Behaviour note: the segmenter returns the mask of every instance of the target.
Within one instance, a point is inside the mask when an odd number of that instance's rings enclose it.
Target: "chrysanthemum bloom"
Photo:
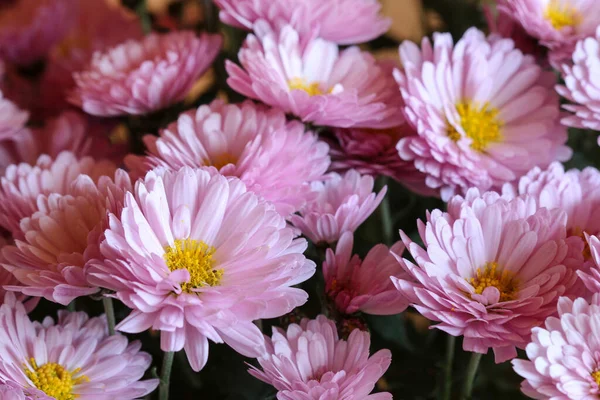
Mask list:
[[[243,69],[230,61],[225,64],[229,74],[228,83],[233,89],[250,98],[257,99],[267,104],[297,116],[305,122],[328,126],[347,127],[387,128],[399,125],[404,121],[400,111],[401,97],[394,85],[392,76],[386,65],[379,65],[372,55],[355,47],[340,51],[336,44],[319,39],[309,39],[305,45],[300,43],[300,35],[288,24],[278,33],[274,32],[264,20],[255,23],[254,34],[248,36],[238,56]]]
[[[40,207],[37,203],[39,195],[49,196],[53,194],[57,195],[68,194],[70,189],[74,187],[73,182],[79,175],[84,174],[90,177],[95,183],[102,175],[114,176],[116,168],[110,161],[96,161],[89,157],[78,159],[71,152],[62,152],[54,160],[46,155],[40,156],[35,165],[24,164],[10,165],[6,170],[4,175],[0,180],[0,225],[18,237],[20,230],[20,223],[23,218],[32,216]]]
[[[298,214],[290,217],[290,222],[315,244],[336,242],[345,231],[354,232],[374,211],[384,198],[387,188],[386,186],[377,194],[373,192],[374,180],[372,176],[361,176],[356,170],[349,170],[345,174],[329,173],[324,182],[316,182],[311,185],[312,191],[317,195]]]
[[[180,115],[178,120],[161,132],[159,137],[148,135],[144,137],[148,152],[146,157],[130,156],[126,159],[126,164],[136,175],[140,175],[157,166],[163,166],[176,171],[184,166],[194,167],[215,166],[222,175],[239,177],[249,188],[273,203],[278,211],[286,217],[304,205],[310,193],[310,182],[320,180],[330,164],[327,144],[318,140],[317,136],[311,132],[305,132],[304,125],[298,121],[286,122],[286,115],[281,111],[260,106],[248,101],[238,105],[228,105],[218,99],[209,105],[205,105]]]
[[[263,370],[253,367],[249,371],[253,376],[275,387],[278,391],[277,400],[387,400],[392,398],[391,393],[370,394],[391,363],[391,352],[385,348],[369,357],[370,337],[369,333],[356,329],[351,332],[347,341],[339,339],[335,322],[321,315],[314,320],[303,319],[300,324],[290,324],[286,331],[274,327],[272,338],[266,337],[267,352],[257,359]]]
[[[570,290],[577,280],[575,269],[583,260],[580,254],[567,258],[569,246],[565,228],[567,216],[563,210],[538,208],[533,197],[524,196],[508,201],[493,191],[480,195],[476,188],[467,193],[467,199],[457,196],[449,202],[447,214],[437,209],[428,214],[426,223],[418,222],[420,236],[426,246],[424,250],[401,231],[402,239],[416,263],[403,259],[407,270],[415,281],[392,278],[397,288],[425,318],[441,322],[434,326],[454,336],[464,336],[463,349],[484,354],[491,348],[495,351],[496,362],[502,362],[517,356],[516,347],[523,349],[528,342],[531,328],[542,324],[546,317],[555,313],[557,298]]]
[[[500,0],[498,6],[501,11],[511,15],[513,19],[517,20],[530,35],[538,39],[542,45],[548,47],[550,60],[555,65],[570,58],[576,42],[580,39],[593,35],[600,22],[600,3],[595,0]]]
[[[515,49],[513,40],[492,36],[488,37],[472,27],[455,46],[449,34],[435,34],[433,48],[428,38],[423,39],[422,49],[407,41],[400,46],[400,56],[404,69],[395,73],[406,105],[403,111],[419,135],[401,139],[398,145],[400,156],[406,160],[413,160],[417,169],[427,174],[427,186],[439,189],[444,200],[475,186],[481,190],[498,189],[506,182],[515,181],[535,166],[545,167],[554,160],[564,161],[570,157],[572,151],[566,146],[567,130],[560,123],[559,98],[553,87],[556,81],[554,73],[541,70],[532,56],[524,56],[520,50]]]
[[[598,319],[600,315],[600,294],[595,294],[590,304],[583,298],[573,300],[566,297],[560,298],[558,302],[558,317],[549,317],[545,323],[545,328],[537,327],[532,330],[531,341],[526,348],[528,360],[512,360],[515,371],[525,379],[521,386],[522,392],[533,399],[579,400],[599,398],[600,390],[600,363],[598,359],[600,344],[597,339],[598,331]]]
[[[152,392],[158,385],[158,379],[140,381],[151,362],[151,355],[140,351],[141,342],[128,343],[127,337],[118,334],[109,336],[106,317],[89,318],[84,312],[70,313],[63,310],[59,311],[57,324],[49,316],[41,323],[31,321],[26,314],[24,307],[9,293],[0,309],[0,325],[3,333],[0,337],[0,351],[2,355],[0,362],[0,379],[21,387],[25,394],[41,400],[110,400],[114,399],[125,400],[140,398]]]
[[[20,109],[12,102],[4,97],[3,92],[0,90],[0,141],[16,139],[24,127],[28,120],[29,116],[27,112]]]
[[[89,114],[100,116],[114,116],[128,114],[146,114],[169,106],[183,99],[196,81],[210,66],[220,50],[222,40],[219,35],[202,34],[199,38],[192,32],[181,31],[164,34],[151,34],[138,41],[130,40],[103,53],[95,53],[88,69],[73,76],[77,85],[69,100]]]
[[[0,57],[8,62],[21,65],[27,65],[38,61],[46,56],[52,46],[62,39],[73,23],[73,11],[69,0],[18,0],[4,6],[0,15]]]
[[[556,91],[572,103],[562,106],[572,113],[562,119],[562,123],[568,126],[586,129],[600,130],[600,83],[595,78],[600,71],[598,64],[600,60],[600,26],[595,36],[584,39],[578,42],[572,56],[572,64],[562,64],[562,72],[565,84],[556,86]]]
[[[289,23],[303,36],[315,35],[329,41],[341,44],[355,44],[369,41],[383,34],[389,29],[391,22],[388,18],[383,18],[380,13],[382,4],[376,0],[333,0],[327,1],[313,0],[215,0],[216,4],[221,8],[220,17],[224,23],[245,29],[252,30],[255,22],[262,19],[274,26],[282,26]]]
[[[308,244],[302,239],[295,239],[293,230],[271,204],[246,189],[242,181],[204,170],[185,167],[178,171],[149,172],[144,179],[137,182],[134,194],[128,192],[122,214],[111,216],[110,228],[105,232],[106,238],[101,247],[105,261],[91,266],[88,278],[92,283],[116,291],[115,296],[134,310],[118,327],[122,332],[137,333],[151,328],[161,331],[161,350],[178,351],[183,348],[193,369],[198,371],[206,364],[208,353],[208,339],[218,343],[225,342],[243,355],[255,358],[264,352],[264,341],[261,331],[251,322],[256,319],[279,317],[307,301],[306,292],[292,287],[313,275],[316,265],[302,255]]]
[[[391,276],[408,279],[408,275],[394,255],[400,256],[404,251],[404,246],[400,241],[390,248],[382,244],[373,247],[362,261],[358,255],[352,255],[353,235],[349,232],[345,232],[337,243],[335,253],[331,249],[327,249],[323,270],[326,286],[326,292],[339,311],[346,314],[350,314],[360,311],[368,314],[381,315],[389,315],[401,313],[408,307],[408,302],[396,289],[390,279]]]

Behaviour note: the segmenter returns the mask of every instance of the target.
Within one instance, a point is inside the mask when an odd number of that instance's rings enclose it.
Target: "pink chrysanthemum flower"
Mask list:
[[[424,317],[441,322],[435,327],[455,336],[464,336],[463,349],[485,354],[490,347],[494,350],[497,363],[516,357],[516,347],[525,348],[532,327],[538,326],[550,315],[555,314],[557,298],[570,290],[577,280],[575,269],[583,260],[580,254],[578,258],[567,258],[570,239],[566,239],[566,214],[560,209],[538,209],[534,197],[524,196],[508,201],[493,191],[480,195],[477,189],[470,189],[466,199],[456,195],[449,203],[447,213],[437,210],[428,213],[426,223],[418,222],[420,236],[426,246],[424,250],[401,231],[402,239],[416,263],[403,259],[406,269],[416,281],[392,278],[396,286]]]
[[[552,316],[547,319],[544,327],[537,327],[532,330],[531,341],[526,348],[528,360],[512,360],[514,370],[525,379],[521,386],[522,392],[533,399],[575,400],[596,399],[600,394],[600,344],[598,340],[598,319],[600,315],[600,294],[595,294],[590,304],[583,298],[572,300],[566,297],[560,298],[558,302],[558,317]]]
[[[390,279],[391,276],[408,279],[408,275],[396,258],[404,252],[404,246],[400,241],[389,248],[382,244],[373,247],[362,261],[358,255],[352,255],[353,239],[352,233],[346,231],[337,243],[335,253],[331,249],[327,249],[325,262],[323,264],[323,272],[326,285],[325,290],[340,312],[350,314],[360,311],[368,314],[379,315],[386,315],[399,314],[408,307],[408,302],[396,289]]]
[[[0,91],[0,141],[11,140],[18,138],[28,120],[29,116],[27,112],[20,109],[12,102],[4,97],[2,91]]]
[[[595,0],[500,0],[498,6],[501,11],[506,13],[519,22],[528,33],[539,40],[541,44],[547,47],[550,51],[549,56],[551,62],[555,65],[570,58],[577,41],[588,36],[593,35],[600,21],[600,3]]]
[[[384,198],[387,188],[386,186],[377,194],[373,192],[374,180],[372,176],[361,176],[356,170],[349,170],[343,175],[332,173],[328,174],[324,182],[314,182],[311,186],[313,192],[317,195],[298,214],[290,217],[290,222],[315,244],[336,242],[345,231],[354,232],[375,210]]]
[[[340,51],[336,44],[319,39],[311,39],[304,46],[300,42],[300,35],[288,24],[278,33],[274,32],[265,21],[258,21],[255,26],[254,34],[248,36],[238,56],[243,69],[230,61],[225,64],[229,74],[228,83],[233,89],[250,98],[256,99],[314,124],[343,127],[389,128],[403,123],[403,118],[399,110],[401,98],[393,83],[393,78],[386,63],[381,66],[370,54],[355,47]]]
[[[564,108],[573,113],[562,119],[562,123],[568,126],[586,129],[600,130],[600,84],[595,78],[600,72],[600,48],[600,26],[594,36],[586,38],[578,42],[572,56],[572,64],[563,64],[562,69],[565,85],[560,85],[556,87],[557,92],[571,102],[571,104],[564,104]]]
[[[101,116],[114,116],[126,114],[146,114],[169,106],[183,99],[196,81],[210,66],[220,50],[222,40],[220,36],[204,34],[198,37],[192,32],[182,32],[163,34],[150,34],[139,41],[130,40],[103,53],[95,53],[88,69],[74,75],[77,86],[70,99],[72,103],[80,107],[89,114]]]
[[[333,0],[327,1],[313,0],[216,0],[216,4],[221,8],[220,17],[224,23],[245,29],[252,30],[255,22],[262,19],[274,26],[282,26],[286,24],[291,24],[301,36],[315,35],[329,41],[341,44],[354,44],[366,42],[376,38],[386,32],[391,24],[390,19],[380,16],[381,4],[376,0]]]
[[[161,132],[159,137],[148,135],[143,138],[149,151],[146,157],[128,156],[125,164],[139,176],[158,165],[177,170],[184,166],[196,167],[211,166],[216,167],[222,175],[239,177],[251,189],[273,203],[278,211],[286,217],[304,205],[310,193],[310,182],[320,180],[330,164],[327,145],[311,132],[306,132],[303,124],[297,121],[286,122],[285,114],[281,111],[260,106],[248,101],[238,105],[228,105],[218,99],[209,105],[205,105],[180,115],[177,121]]]
[[[369,333],[356,329],[351,332],[347,341],[339,339],[336,323],[321,315],[314,320],[303,319],[300,324],[290,324],[286,331],[274,327],[272,338],[266,337],[267,352],[257,359],[263,370],[253,367],[249,371],[253,376],[275,387],[278,391],[277,400],[392,400],[391,393],[370,394],[391,363],[391,352],[385,348],[369,357],[370,339]]]
[[[53,45],[62,39],[73,23],[73,11],[69,0],[20,0],[12,2],[2,8],[0,15],[0,57],[8,62],[21,65],[31,64],[45,57]]]
[[[116,168],[110,161],[96,161],[89,157],[78,159],[71,152],[62,152],[54,160],[46,155],[41,155],[34,166],[27,164],[10,165],[6,170],[4,175],[0,180],[0,225],[16,236],[20,236],[20,223],[23,218],[32,216],[39,208],[37,201],[40,195],[46,196],[68,194],[73,182],[80,174],[89,175],[95,183],[102,175],[114,176]]]
[[[24,307],[9,293],[0,309],[0,326],[3,333],[0,337],[0,379],[18,386],[28,395],[40,400],[67,400],[71,399],[86,400],[128,400],[142,397],[152,392],[157,386],[158,379],[140,381],[151,362],[151,355],[140,351],[141,342],[128,343],[128,339],[120,334],[109,336],[106,317],[89,318],[84,312],[72,313],[63,310],[59,311],[57,324],[49,316],[41,323],[31,321],[26,314]]]
[[[251,321],[262,318],[275,318],[286,313],[308,300],[305,292],[292,286],[308,279],[315,272],[315,264],[302,255],[308,244],[302,239],[294,239],[294,232],[272,205],[246,189],[242,181],[204,170],[185,167],[178,171],[149,172],[144,179],[137,182],[134,193],[127,193],[122,213],[111,216],[110,228],[105,232],[106,238],[101,247],[106,260],[91,267],[88,279],[98,285],[116,291],[115,296],[134,310],[118,327],[123,332],[138,333],[150,328],[161,331],[161,348],[165,351],[178,351],[184,348],[193,370],[199,371],[206,364],[208,353],[208,339],[218,343],[225,342],[243,355],[255,358],[264,352],[264,340],[261,332]]]
[[[566,146],[567,130],[560,123],[559,97],[553,89],[556,79],[552,72],[543,71],[532,56],[524,56],[520,50],[515,49],[513,41],[495,36],[488,37],[472,27],[455,46],[449,34],[434,34],[434,49],[426,37],[420,50],[414,43],[404,42],[400,47],[400,56],[404,69],[395,74],[406,104],[404,112],[419,134],[399,141],[398,148],[401,157],[406,160],[414,160],[416,168],[426,174],[428,187],[439,189],[444,200],[475,186],[481,190],[499,189],[505,182],[513,182],[536,166],[545,167],[554,160],[565,161],[573,152]]]

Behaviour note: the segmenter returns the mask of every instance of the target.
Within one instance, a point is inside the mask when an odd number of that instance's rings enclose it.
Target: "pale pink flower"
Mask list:
[[[532,36],[539,39],[540,43],[548,48],[550,61],[555,65],[570,58],[577,41],[588,36],[592,36],[600,23],[600,3],[595,0],[499,0],[498,6],[501,11],[506,13],[521,24],[524,29]]]
[[[600,308],[600,295],[596,293],[589,304],[583,297],[573,300],[562,296],[558,302],[558,315],[549,317],[545,320],[545,327],[537,327],[532,330],[531,341],[526,348],[528,360],[513,360],[512,363],[515,371],[525,379],[521,386],[523,393],[535,399],[572,400],[589,400],[598,398],[600,394],[600,343],[598,339]]]
[[[300,42],[300,36],[290,25],[286,25],[279,33],[274,32],[264,20],[255,23],[254,34],[249,35],[239,53],[239,57],[242,68],[230,61],[225,64],[229,74],[228,83],[233,89],[250,98],[256,99],[314,124],[341,127],[387,128],[396,126],[404,122],[400,111],[401,97],[394,85],[389,66],[385,64],[379,65],[372,55],[355,47],[340,51],[336,44],[319,39],[310,39],[304,46]]]
[[[43,59],[47,54],[52,46],[62,39],[73,24],[73,11],[69,0],[18,0],[10,3],[2,8],[0,15],[0,57],[7,62],[22,65],[27,65]]]
[[[320,314],[315,320],[303,319],[300,324],[290,324],[286,330],[274,327],[272,338],[266,337],[267,352],[257,359],[262,369],[253,367],[248,371],[253,376],[275,387],[278,391],[277,400],[391,400],[393,396],[389,393],[370,394],[391,363],[391,352],[384,348],[369,357],[370,339],[369,333],[356,329],[351,332],[347,341],[339,338],[335,322]]]
[[[495,36],[487,37],[473,27],[454,45],[450,34],[435,34],[433,47],[428,38],[423,39],[421,50],[416,44],[406,41],[400,47],[400,56],[404,69],[395,73],[406,105],[404,111],[408,119],[417,131],[417,135],[401,139],[398,145],[400,156],[406,160],[413,160],[417,169],[427,174],[427,186],[440,190],[442,199],[447,200],[456,193],[464,192],[472,186],[482,190],[499,189],[504,183],[515,181],[535,166],[545,167],[555,160],[563,161],[568,159],[572,152],[566,145],[567,131],[560,123],[559,98],[553,87],[557,80],[552,72],[543,71],[532,56],[525,55],[514,47],[513,41]]]
[[[0,91],[0,143],[3,141],[17,139],[23,130],[25,125],[28,121],[29,115],[27,112],[22,110],[4,96],[2,91]]]
[[[79,159],[73,154],[69,152],[62,152],[54,159],[46,155],[40,156],[34,166],[25,163],[9,166],[0,180],[0,225],[16,236],[20,235],[20,223],[23,218],[30,217],[39,209],[37,202],[39,195],[43,196],[68,194],[73,182],[81,174],[90,176],[95,183],[104,175],[114,176],[116,168],[110,161],[96,161],[89,157]]]
[[[434,326],[454,336],[464,336],[463,347],[466,351],[485,353],[492,347],[497,363],[516,357],[516,348],[524,348],[528,342],[531,328],[538,326],[549,316],[555,313],[558,297],[569,291],[578,279],[574,269],[584,261],[581,255],[568,257],[570,239],[566,238],[566,214],[559,209],[538,208],[534,197],[524,196],[510,200],[502,199],[495,191],[480,195],[477,189],[470,189],[465,200],[458,195],[448,203],[448,212],[434,210],[427,215],[427,222],[418,221],[419,232],[425,246],[424,250],[402,231],[400,236],[416,263],[403,259],[406,269],[415,281],[391,277],[398,289],[423,316],[441,323]]]
[[[2,249],[2,266],[16,277],[21,285],[4,287],[8,290],[15,291],[31,296],[42,297],[67,306],[75,298],[99,292],[99,288],[88,284],[86,277],[87,270],[91,260],[97,261],[102,258],[99,247],[104,238],[104,231],[108,226],[108,213],[118,213],[122,207],[126,191],[132,191],[130,179],[125,171],[119,169],[114,176],[114,181],[107,176],[101,176],[96,184],[90,176],[80,175],[71,183],[65,194],[39,195],[36,200],[37,211],[20,221],[20,237],[16,238],[14,246],[7,246]]]
[[[326,254],[326,259],[323,265],[323,272],[326,286],[325,291],[341,313],[350,314],[360,311],[368,314],[379,315],[386,315],[399,314],[408,307],[408,302],[396,289],[390,279],[391,275],[399,278],[410,279],[395,256],[401,256],[405,249],[401,241],[389,248],[383,244],[375,245],[362,261],[358,255],[352,255],[353,235],[349,232],[345,232],[341,236],[336,246],[335,253],[328,247]]]
[[[356,170],[349,170],[345,174],[329,173],[323,182],[315,182],[311,184],[312,191],[316,194],[315,198],[311,201],[296,215],[290,216],[290,222],[315,244],[327,243],[331,244],[337,241],[345,231],[354,232],[375,210],[384,198],[387,188],[386,186],[377,194],[373,192],[374,180],[371,176],[361,176]]]
[[[160,132],[160,136],[148,135],[143,138],[149,153],[146,157],[128,156],[125,164],[138,176],[157,166],[177,170],[184,166],[197,167],[212,166],[217,168],[222,175],[239,177],[248,188],[272,202],[280,213],[286,216],[300,209],[310,197],[310,183],[322,179],[330,163],[327,144],[318,140],[317,136],[311,132],[306,132],[303,124],[297,121],[286,122],[286,115],[281,111],[260,106],[248,101],[238,105],[234,104],[229,105],[218,100],[182,114],[176,121]]]
[[[583,39],[577,43],[572,56],[572,64],[562,64],[562,72],[565,85],[558,85],[556,89],[558,93],[571,102],[562,106],[571,113],[562,119],[562,123],[568,126],[586,129],[600,130],[600,83],[597,78],[600,71],[600,31],[600,26],[594,36]]]
[[[380,15],[381,5],[378,0],[331,0],[327,1],[317,0],[215,0],[216,4],[221,8],[220,17],[224,23],[245,29],[252,30],[255,22],[262,19],[274,26],[281,26],[290,23],[301,36],[314,35],[339,44],[355,44],[369,41],[385,33],[391,25],[391,20]]]
[[[90,267],[88,278],[91,283],[116,291],[115,296],[134,310],[118,327],[123,332],[138,333],[151,328],[161,331],[161,350],[176,351],[184,349],[192,368],[197,371],[203,368],[208,358],[208,340],[218,343],[224,342],[245,356],[256,357],[264,352],[264,338],[252,320],[278,317],[305,303],[308,295],[302,290],[294,287],[314,274],[315,264],[302,256],[307,246],[306,240],[294,238],[294,232],[272,205],[246,189],[242,181],[204,170],[185,167],[176,172],[166,170],[149,172],[144,179],[137,182],[134,193],[127,193],[123,212],[110,216],[110,228],[105,232],[106,238],[100,249],[106,260]]]
[[[74,78],[77,85],[70,98],[71,102],[80,107],[87,113],[100,116],[114,116],[128,114],[144,114],[162,109],[183,100],[196,81],[211,65],[220,49],[222,40],[219,35],[202,34],[199,38],[192,32],[182,31],[165,34],[151,34],[140,40],[130,40],[103,53],[95,53],[89,67],[84,71],[75,73]]]
[[[127,400],[140,398],[152,392],[158,385],[158,379],[141,380],[151,363],[151,355],[140,351],[141,342],[128,343],[128,338],[119,334],[109,336],[107,322],[105,316],[90,318],[83,312],[70,313],[64,310],[58,311],[58,320],[55,324],[52,318],[46,317],[42,323],[30,321],[22,304],[17,302],[13,294],[9,293],[0,309],[0,328],[4,334],[0,336],[0,379],[22,389],[24,393],[35,399],[44,400],[75,398],[79,400]]]

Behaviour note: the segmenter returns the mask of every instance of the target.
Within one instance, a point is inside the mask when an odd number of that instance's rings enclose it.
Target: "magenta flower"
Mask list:
[[[251,321],[262,318],[276,318],[307,302],[307,293],[292,286],[304,281],[314,274],[315,264],[302,255],[308,244],[302,239],[294,239],[294,232],[272,205],[246,189],[241,181],[204,170],[185,167],[178,171],[149,172],[144,179],[137,182],[134,193],[127,193],[123,210],[120,214],[110,216],[110,228],[105,232],[106,238],[101,247],[102,253],[107,259],[91,266],[88,278],[92,283],[116,291],[115,296],[134,310],[118,327],[122,332],[137,333],[151,328],[161,331],[161,350],[178,351],[183,348],[193,369],[198,371],[206,364],[208,353],[208,339],[218,343],[225,342],[243,355],[255,358],[264,352],[264,340],[260,331]]]
[[[238,105],[228,105],[218,100],[182,114],[178,120],[161,132],[159,137],[148,135],[143,138],[149,151],[146,157],[129,156],[125,163],[138,176],[159,165],[176,171],[184,166],[195,167],[212,166],[217,168],[222,175],[239,177],[250,190],[254,191],[273,203],[280,213],[286,216],[300,209],[310,197],[310,183],[322,179],[330,163],[327,145],[311,132],[305,132],[304,125],[298,121],[286,122],[286,115],[281,111],[260,106],[248,101]]]
[[[569,241],[566,237],[566,214],[559,209],[538,208],[533,197],[524,196],[508,201],[492,191],[480,195],[477,189],[470,189],[465,200],[459,195],[450,200],[447,213],[436,209],[428,214],[426,223],[418,222],[420,236],[426,246],[424,250],[401,231],[402,240],[417,264],[404,259],[405,267],[415,281],[391,277],[397,288],[424,317],[441,323],[434,326],[454,336],[464,336],[463,347],[466,351],[486,353],[490,347],[494,350],[497,363],[516,357],[516,347],[525,348],[532,327],[538,326],[549,316],[555,313],[558,297],[568,292],[577,280],[575,269],[583,260],[581,254],[568,257]]]
[[[25,65],[31,64],[44,58],[53,46],[62,39],[73,24],[73,12],[69,0],[21,0],[8,3],[10,4],[3,7],[0,17],[0,58],[10,63]]]
[[[344,127],[388,128],[400,125],[404,119],[398,110],[401,104],[401,97],[393,83],[393,78],[387,64],[379,65],[373,56],[354,47],[340,51],[336,44],[319,39],[311,39],[305,44],[300,44],[300,35],[288,24],[278,33],[274,32],[265,21],[258,21],[254,28],[254,34],[248,36],[238,56],[243,69],[230,61],[225,64],[229,75],[228,84],[235,90],[250,98],[256,99],[314,124]]]
[[[314,320],[303,319],[300,324],[291,324],[286,331],[274,327],[272,338],[266,337],[267,352],[257,359],[262,369],[253,367],[248,372],[260,380],[272,385],[278,390],[277,399],[282,400],[392,400],[392,394],[386,393],[370,394],[391,363],[391,352],[385,348],[369,357],[370,337],[369,333],[356,329],[351,332],[347,341],[339,339],[335,322],[321,315]]]
[[[501,11],[510,15],[521,24],[524,29],[532,36],[539,39],[540,43],[550,50],[549,56],[550,60],[554,65],[558,65],[562,62],[569,59],[577,41],[588,36],[593,35],[600,21],[600,3],[594,0],[500,0],[498,6]]]
[[[114,116],[128,114],[144,114],[165,108],[184,99],[194,83],[210,66],[220,50],[221,36],[204,34],[198,38],[193,32],[173,32],[165,35],[151,34],[138,41],[130,40],[103,53],[95,53],[88,69],[74,74],[77,87],[72,94],[70,101],[81,108],[87,113],[99,116]]]
[[[404,246],[400,241],[390,248],[382,244],[373,247],[362,261],[358,255],[352,255],[353,239],[352,233],[344,232],[336,245],[335,254],[331,249],[327,249],[325,262],[323,264],[323,272],[326,285],[325,290],[340,312],[350,314],[360,311],[368,314],[381,315],[399,314],[408,307],[408,302],[396,289],[390,279],[391,275],[399,278],[410,279],[397,259],[404,251]]]
[[[57,323],[47,316],[42,323],[30,321],[22,304],[17,302],[13,294],[9,293],[0,309],[0,326],[3,333],[0,337],[0,351],[3,355],[0,361],[0,380],[7,382],[13,387],[19,386],[25,394],[39,400],[62,400],[66,399],[91,400],[128,400],[140,398],[152,392],[158,385],[158,379],[140,381],[151,363],[151,358],[149,354],[140,351],[141,343],[137,342],[128,343],[127,337],[118,334],[109,337],[106,317],[89,318],[83,311],[70,313],[63,310],[59,311]]]
[[[298,214],[290,217],[290,222],[315,244],[328,243],[335,243],[344,232],[354,232],[375,210],[384,198],[387,188],[386,186],[377,194],[373,192],[374,180],[372,176],[361,176],[356,170],[350,170],[343,175],[335,173],[330,173],[323,182],[315,182],[311,186],[315,196]]]
[[[583,298],[572,300],[566,297],[560,298],[558,302],[558,316],[552,316],[546,319],[545,327],[537,327],[532,330],[531,341],[526,348],[528,360],[513,360],[512,363],[515,371],[525,379],[521,386],[522,392],[533,399],[580,400],[597,398],[600,394],[600,365],[598,359],[600,344],[597,339],[598,331],[598,317],[600,313],[600,295],[595,294],[590,304]]]
[[[220,17],[224,23],[249,30],[253,29],[254,23],[261,19],[267,21],[273,26],[282,26],[290,23],[301,36],[315,35],[329,41],[341,44],[355,44],[370,41],[383,34],[389,29],[391,22],[388,18],[384,18],[380,15],[381,5],[378,0],[332,0],[328,1],[312,0],[215,0],[216,4],[221,8]]]
[[[2,91],[0,91],[0,142],[8,140],[15,140],[21,135],[25,125],[27,123],[29,116],[28,112],[22,110],[9,100],[4,97]]]
[[[553,88],[556,78],[552,72],[543,71],[532,56],[524,56],[520,50],[515,49],[512,40],[492,36],[488,37],[472,27],[454,46],[450,34],[434,34],[434,50],[428,38],[424,38],[421,49],[406,40],[400,47],[400,56],[404,69],[395,73],[406,105],[404,109],[407,118],[417,130],[417,135],[401,139],[398,145],[400,156],[406,160],[413,160],[417,169],[427,174],[427,186],[439,190],[444,201],[474,186],[482,190],[498,189],[506,182],[515,181],[535,166],[545,167],[555,160],[563,161],[568,159],[572,152],[566,145],[567,131],[560,123],[559,98]]]

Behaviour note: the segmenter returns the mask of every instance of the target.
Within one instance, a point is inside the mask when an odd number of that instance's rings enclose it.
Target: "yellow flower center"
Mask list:
[[[223,167],[229,164],[234,164],[237,162],[237,158],[229,153],[225,152],[224,153],[214,156],[209,160],[204,160],[204,164],[208,166],[213,166],[219,170]]]
[[[471,146],[474,150],[482,152],[485,151],[490,143],[498,142],[502,139],[501,130],[502,124],[498,117],[499,110],[490,107],[487,103],[480,107],[478,104],[470,102],[462,102],[457,104],[457,111],[460,117],[460,123],[467,137],[473,140]],[[450,139],[456,142],[461,138],[461,134],[449,123],[448,130],[448,135]]]
[[[557,31],[565,27],[576,27],[581,21],[581,16],[577,9],[570,5],[568,1],[560,0],[550,0],[546,8],[544,16]]]
[[[592,371],[591,375],[593,379],[594,379],[598,386],[599,385],[600,387],[600,370],[597,370],[593,372]]]
[[[26,364],[25,371],[26,376],[29,378],[36,388],[44,392],[45,394],[58,400],[74,400],[80,396],[73,393],[73,386],[89,381],[89,378],[85,376],[73,377],[81,371],[78,368],[71,372],[67,371],[64,367],[56,363],[48,363],[38,366],[34,358],[31,358],[29,362],[30,366]]]
[[[579,227],[575,227],[570,229],[567,231],[567,236],[576,236],[580,237],[583,241],[584,243],[584,247],[582,251],[583,256],[586,261],[592,259],[591,250],[588,242],[585,237],[585,233],[584,230]]]
[[[214,269],[215,260],[213,258],[216,249],[202,241],[190,239],[176,239],[173,246],[167,246],[165,249],[164,259],[170,271],[185,269],[190,273],[190,280],[180,285],[184,292],[192,293],[193,289],[206,286],[218,286],[223,275],[223,269],[218,270]]]
[[[502,271],[498,271],[498,267],[496,262],[490,262],[485,265],[483,271],[479,268],[477,269],[476,276],[466,280],[474,287],[476,294],[482,294],[485,289],[489,287],[495,287],[500,293],[500,302],[514,300],[518,290],[516,282],[511,273],[506,270]]]
[[[302,90],[306,92],[311,96],[320,95],[324,94],[320,87],[320,83],[318,82],[307,83],[307,81],[303,78],[293,78],[288,81],[288,86],[290,90]]]

